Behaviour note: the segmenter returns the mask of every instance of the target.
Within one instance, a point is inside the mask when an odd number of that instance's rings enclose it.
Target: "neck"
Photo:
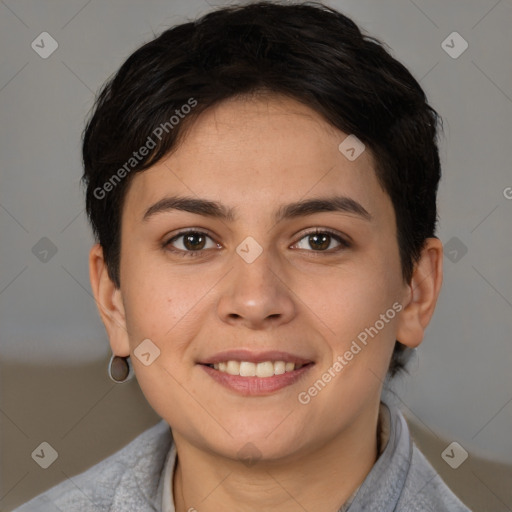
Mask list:
[[[240,462],[209,454],[195,448],[178,434],[174,436],[178,455],[174,474],[173,489],[176,512],[212,512],[225,509],[246,512],[266,511],[295,512],[300,509],[313,510],[338,511],[361,484],[373,466],[378,456],[377,433],[378,410],[361,415],[349,428],[305,453],[300,453],[285,461],[260,461],[250,468]]]

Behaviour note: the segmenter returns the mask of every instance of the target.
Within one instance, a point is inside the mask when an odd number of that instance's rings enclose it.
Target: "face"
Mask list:
[[[152,408],[172,426],[175,435],[202,450],[234,459],[248,441],[268,460],[284,459],[313,450],[354,427],[376,407],[397,334],[398,312],[409,288],[402,281],[394,212],[391,201],[378,183],[369,149],[351,161],[338,148],[348,134],[335,130],[312,110],[290,99],[274,97],[227,101],[203,114],[189,131],[183,143],[171,156],[133,178],[124,203],[122,219],[119,301],[127,331],[110,340],[117,353],[129,351],[139,384]],[[150,352],[144,365],[134,354]],[[230,375],[236,372],[260,372],[256,376]],[[176,203],[180,197],[195,201]]]

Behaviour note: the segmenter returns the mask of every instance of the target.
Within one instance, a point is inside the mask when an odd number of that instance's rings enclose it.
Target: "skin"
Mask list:
[[[151,407],[171,425],[179,457],[172,486],[177,512],[194,508],[201,512],[224,510],[255,511],[338,510],[369,473],[377,457],[376,433],[380,395],[396,338],[409,347],[418,347],[433,313],[442,282],[442,244],[437,238],[428,238],[410,284],[402,279],[396,232],[396,221],[391,201],[377,182],[372,154],[367,148],[355,161],[349,161],[337,148],[347,135],[331,126],[312,110],[292,99],[274,96],[229,100],[200,115],[176,151],[149,169],[133,176],[122,211],[120,290],[110,281],[99,244],[90,249],[90,280],[114,354],[130,357],[140,386]],[[196,362],[220,351],[242,347],[257,351],[282,350],[311,359],[316,363],[297,383],[266,396],[242,396],[217,384]],[[298,393],[305,391],[344,353],[359,333],[376,322],[396,301],[404,307],[306,406],[298,402]],[[320,212],[275,223],[272,216],[280,205],[334,194],[348,196],[362,205],[371,215],[370,221],[352,212]],[[189,196],[217,201],[236,209],[237,219],[228,221],[177,210],[162,211],[143,222],[144,212],[163,197],[172,195]],[[165,243],[186,227],[208,233],[198,257],[183,257],[169,250],[194,252],[181,236],[165,248]],[[142,364],[132,352],[147,337],[159,348],[160,355],[149,367]],[[250,235],[264,250],[250,265],[236,253],[237,246]],[[352,243],[346,249],[333,237],[326,248],[306,235],[315,228],[332,230]],[[258,449],[259,461],[250,467],[240,460],[238,452],[249,441]]]

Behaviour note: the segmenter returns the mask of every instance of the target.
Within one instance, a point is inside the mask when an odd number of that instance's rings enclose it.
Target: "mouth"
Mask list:
[[[256,354],[246,350],[239,350],[220,353],[198,364],[211,378],[224,387],[239,394],[257,396],[268,395],[295,383],[315,365],[314,361],[287,353],[274,351]]]

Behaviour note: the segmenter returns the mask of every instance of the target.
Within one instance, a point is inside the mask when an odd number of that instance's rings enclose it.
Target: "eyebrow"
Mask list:
[[[277,223],[287,219],[291,219],[323,212],[337,212],[353,214],[367,221],[372,221],[372,216],[360,203],[351,198],[344,196],[332,196],[303,200],[280,206],[274,214],[274,222]],[[144,222],[157,214],[175,210],[182,211],[231,222],[237,220],[236,208],[229,208],[221,203],[214,201],[181,196],[174,196],[161,199],[147,209],[142,218]]]

